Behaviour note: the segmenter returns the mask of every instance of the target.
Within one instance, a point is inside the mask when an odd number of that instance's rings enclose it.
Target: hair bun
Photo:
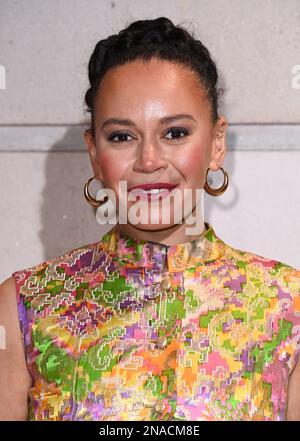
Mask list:
[[[183,43],[187,42],[185,31],[184,29],[178,28],[173,24],[171,20],[165,17],[160,17],[153,20],[139,20],[128,26],[128,28],[121,30],[118,35],[120,37],[116,43],[117,48],[121,50],[124,49],[129,49],[137,45],[161,44],[173,42]]]

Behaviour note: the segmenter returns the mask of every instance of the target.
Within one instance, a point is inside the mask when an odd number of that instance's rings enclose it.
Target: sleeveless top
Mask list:
[[[206,230],[195,240],[170,246],[150,241],[135,240],[122,233],[117,224],[97,242],[71,250],[61,256],[13,273],[16,284],[19,322],[23,340],[27,366],[33,382],[28,395],[28,420],[174,420],[284,420],[286,412],[288,380],[300,354],[300,271],[284,263],[234,248],[220,239],[209,222],[205,222]]]

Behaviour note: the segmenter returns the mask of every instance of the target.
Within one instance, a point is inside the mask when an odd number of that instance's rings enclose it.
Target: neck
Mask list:
[[[194,224],[187,224],[185,221],[180,224],[176,224],[169,226],[165,228],[153,229],[144,229],[143,226],[137,226],[129,223],[125,224],[118,224],[118,227],[121,232],[127,236],[135,240],[140,240],[156,242],[170,246],[182,243],[191,241],[196,239],[203,235],[206,230],[203,218],[198,216],[197,221],[197,231],[200,231],[196,234],[187,234],[187,229],[194,228]],[[194,209],[191,215],[193,215]]]

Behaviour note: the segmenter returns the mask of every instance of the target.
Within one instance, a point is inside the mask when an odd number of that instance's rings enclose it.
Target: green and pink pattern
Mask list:
[[[236,249],[219,239],[210,223],[205,222],[206,230],[195,240],[171,246],[149,241],[133,240],[120,231],[120,226],[116,225],[97,242],[69,251],[61,256],[13,273],[16,283],[19,318],[28,368],[33,380],[29,393],[28,420],[285,420],[288,380],[300,354],[300,271],[281,262]]]

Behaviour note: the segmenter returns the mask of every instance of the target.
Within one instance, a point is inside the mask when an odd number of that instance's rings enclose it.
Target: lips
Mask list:
[[[141,184],[133,187],[128,190],[129,191],[133,190],[134,189],[142,189],[146,191],[149,191],[155,189],[166,189],[170,191],[174,188],[177,187],[178,184],[163,183],[150,183],[148,184]]]

